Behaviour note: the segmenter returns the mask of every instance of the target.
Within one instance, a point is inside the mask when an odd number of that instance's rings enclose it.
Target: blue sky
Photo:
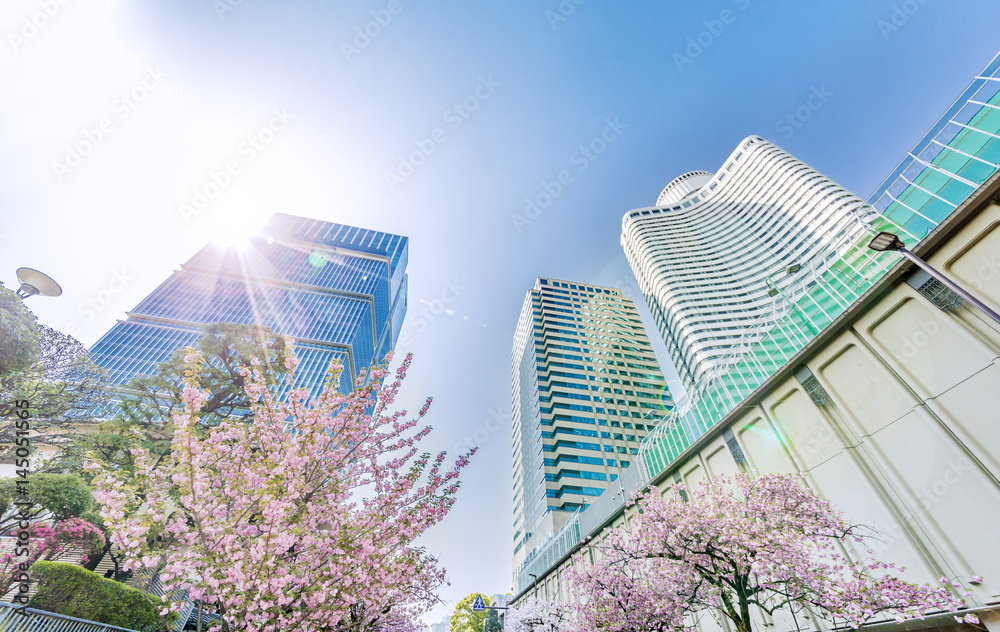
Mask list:
[[[449,449],[478,430],[482,451],[468,471],[460,500],[452,515],[425,538],[450,571],[452,585],[443,596],[453,604],[471,591],[504,592],[509,588],[511,543],[510,355],[513,330],[524,294],[538,275],[633,288],[619,242],[621,216],[629,209],[651,205],[666,182],[689,169],[716,170],[741,139],[754,133],[769,139],[865,198],[1000,48],[995,33],[1000,5],[984,0],[765,2],[756,0],[657,3],[556,0],[534,2],[383,0],[338,3],[252,0],[90,0],[4,0],[0,22],[0,280],[13,287],[16,266],[36,266],[60,280],[64,297],[30,300],[41,320],[91,343],[206,241],[250,230],[275,210],[409,235],[410,313],[403,333],[417,359],[403,399],[415,410],[425,394],[435,395],[433,447]],[[67,148],[88,140],[94,147],[86,156],[68,156]],[[504,419],[503,429],[489,433],[491,410]],[[526,199],[546,202],[550,204],[528,217]],[[198,195],[219,192],[199,208]]]

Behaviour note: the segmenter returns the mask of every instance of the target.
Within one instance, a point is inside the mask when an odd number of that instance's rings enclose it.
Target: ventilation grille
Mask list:
[[[679,471],[675,471],[673,475],[673,479],[675,483],[682,483],[683,481],[682,477]],[[687,492],[681,489],[680,494],[683,501],[687,502],[689,499]]]
[[[952,311],[958,309],[963,305],[963,298],[945,286],[935,278],[931,277],[916,289],[923,296],[942,311]]]
[[[806,393],[816,406],[823,406],[829,401],[829,394],[820,383],[813,373],[805,366],[801,366],[795,373],[796,378],[802,386]]]
[[[736,463],[741,466],[747,461],[744,454],[731,429],[728,428],[724,430],[723,435],[730,451]]]
[[[829,398],[828,393],[814,376],[811,375],[801,383],[810,399],[818,406],[821,406],[826,404]]]

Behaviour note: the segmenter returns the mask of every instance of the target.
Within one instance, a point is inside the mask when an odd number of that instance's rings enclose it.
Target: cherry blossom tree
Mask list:
[[[855,628],[877,617],[891,617],[899,621],[921,617],[929,611],[956,611],[970,595],[959,582],[942,578],[940,587],[908,583],[895,575],[905,569],[876,559],[864,543],[871,530],[848,523],[829,501],[823,500],[803,485],[800,477],[780,474],[740,475],[710,479],[694,490],[683,484],[674,486],[666,498],[654,489],[641,496],[627,526],[611,531],[602,541],[577,556],[567,578],[583,593],[585,603],[579,606],[579,630],[625,632],[683,630],[700,615],[728,619],[738,632],[751,632],[754,609],[773,615],[786,610],[799,622],[804,609]],[[978,622],[971,613],[960,621]],[[867,557],[847,552],[865,550]]]
[[[572,611],[568,605],[560,602],[538,600],[531,598],[518,607],[508,609],[505,618],[504,627],[511,632],[554,632],[567,629],[571,625]]]
[[[436,589],[444,583],[444,572],[433,557],[414,544],[414,539],[449,513],[459,487],[458,474],[468,464],[471,451],[447,468],[445,452],[433,456],[418,449],[431,427],[419,426],[430,404],[430,398],[414,418],[406,419],[406,411],[388,412],[412,359],[409,354],[390,381],[385,365],[359,377],[354,392],[344,396],[335,391],[341,368],[332,366],[323,394],[310,403],[305,390],[293,390],[284,402],[273,398],[259,361],[244,369],[245,387],[253,409],[252,420],[224,419],[207,429],[199,425],[201,407],[210,396],[197,383],[202,357],[193,350],[185,359],[188,366],[182,409],[173,411],[174,434],[169,454],[153,456],[135,448],[135,470],[131,477],[97,467],[95,496],[114,542],[124,554],[124,568],[150,576],[156,571],[166,587],[187,589],[192,599],[201,599],[222,617],[221,630],[296,631],[408,630],[416,616],[436,601]],[[291,385],[298,360],[291,353],[284,364]]]

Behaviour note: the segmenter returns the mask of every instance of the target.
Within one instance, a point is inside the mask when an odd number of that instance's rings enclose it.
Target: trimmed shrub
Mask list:
[[[150,604],[143,592],[105,578],[75,565],[55,562],[38,561],[29,569],[32,582],[37,582],[38,590],[28,607],[143,632],[163,632],[164,626],[154,606]],[[152,602],[160,604],[159,598],[151,595]],[[171,613],[170,619],[175,620],[178,613]]]

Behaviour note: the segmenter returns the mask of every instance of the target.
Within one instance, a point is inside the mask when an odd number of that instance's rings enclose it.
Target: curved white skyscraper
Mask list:
[[[756,136],[744,139],[716,175],[700,170],[679,176],[664,188],[654,207],[630,211],[624,216],[621,243],[681,378],[689,389],[726,362],[725,357],[757,320],[772,310],[775,297],[805,275],[820,273],[838,246],[847,242],[845,233],[857,236],[863,229],[855,213],[865,203],[859,198],[766,140]]]

